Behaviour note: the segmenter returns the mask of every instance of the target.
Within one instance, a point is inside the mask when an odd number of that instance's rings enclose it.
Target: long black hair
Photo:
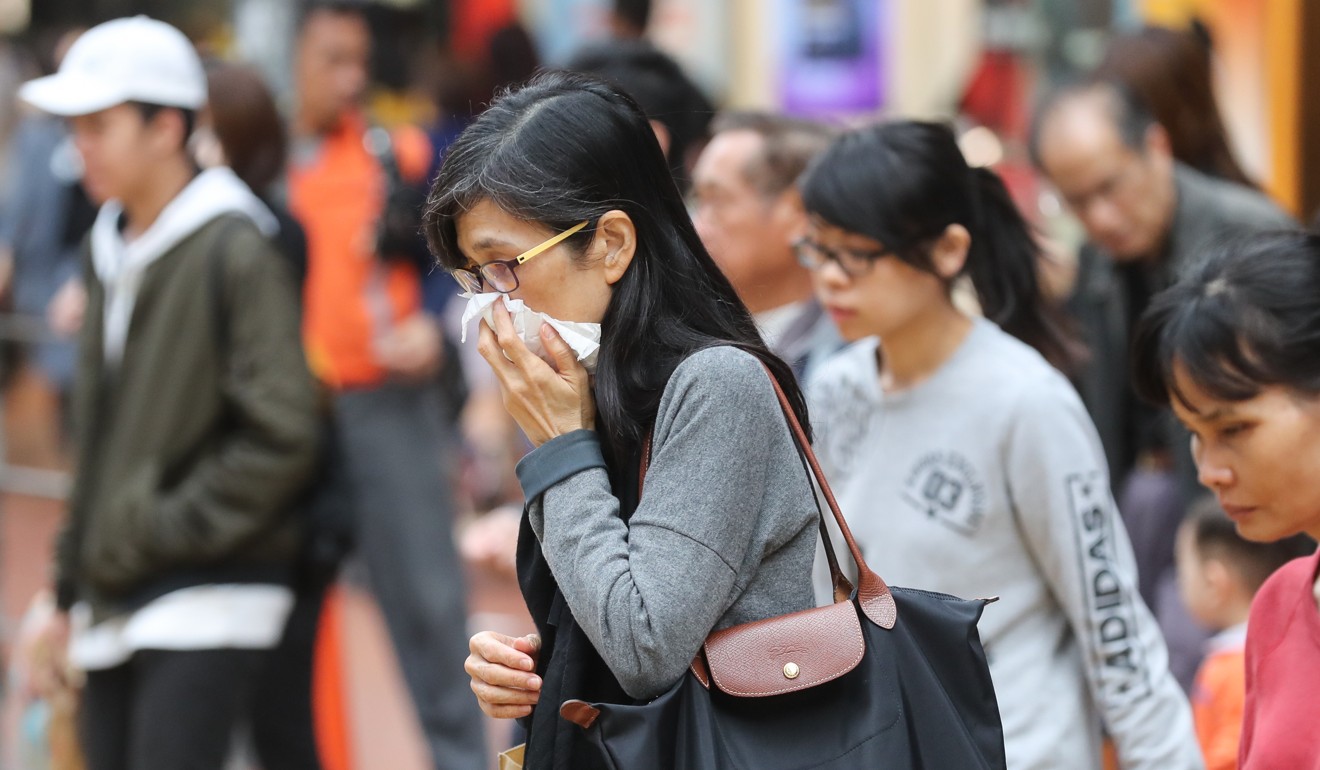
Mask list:
[[[680,362],[695,351],[718,345],[733,345],[752,353],[771,369],[805,428],[808,424],[805,400],[790,368],[766,348],[748,311],[702,245],[646,117],[630,98],[600,79],[552,71],[497,99],[451,146],[424,210],[424,231],[442,266],[453,269],[469,264],[457,245],[456,224],[459,215],[485,199],[509,214],[560,231],[586,220],[593,224],[565,242],[580,255],[593,238],[597,220],[609,210],[623,210],[636,225],[637,247],[630,267],[615,285],[605,316],[594,389],[605,457],[617,482],[625,464],[632,462],[656,415],[665,384]]]
[[[1133,378],[1138,394],[1154,404],[1167,405],[1173,398],[1193,410],[1174,377],[1175,364],[1201,390],[1222,401],[1249,400],[1266,387],[1280,386],[1308,396],[1320,395],[1320,235],[1302,232],[1281,232],[1248,236],[1215,245],[1199,267],[1154,299],[1135,332],[1133,346]]]
[[[1062,371],[1071,372],[1077,362],[1079,346],[1065,330],[1065,324],[1044,298],[1038,280],[1039,247],[999,176],[987,168],[969,168],[948,125],[927,122],[901,121],[860,128],[841,137],[810,166],[799,184],[807,211],[842,229],[875,239],[899,258],[920,269],[936,275],[930,248],[951,224],[960,224],[968,230],[972,239],[963,270],[975,288],[984,315],[1012,335],[1031,346]]]

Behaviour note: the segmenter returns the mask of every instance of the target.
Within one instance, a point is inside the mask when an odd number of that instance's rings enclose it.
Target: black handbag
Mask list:
[[[977,623],[989,599],[973,600],[888,585],[866,565],[789,402],[770,375],[809,476],[815,478],[857,566],[858,582],[855,590],[840,569],[820,510],[820,525],[834,586],[835,604],[727,628],[710,635],[680,683],[646,705],[628,705],[567,700],[559,710],[562,717],[580,726],[606,766],[623,770],[801,770],[819,768],[974,770],[1006,767],[1002,723]]]

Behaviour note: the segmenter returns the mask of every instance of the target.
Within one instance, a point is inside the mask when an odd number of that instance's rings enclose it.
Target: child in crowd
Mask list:
[[[1178,532],[1176,551],[1179,587],[1186,605],[1195,618],[1215,632],[1196,678],[1192,696],[1194,720],[1208,770],[1233,770],[1237,767],[1245,694],[1244,648],[1248,617],[1254,596],[1266,579],[1285,563],[1314,549],[1314,542],[1303,534],[1267,544],[1245,540],[1213,497],[1207,496],[1192,507]]]

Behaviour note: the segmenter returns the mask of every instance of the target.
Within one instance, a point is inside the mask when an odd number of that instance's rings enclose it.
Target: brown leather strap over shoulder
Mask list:
[[[767,366],[766,370],[799,448],[810,467],[811,473],[827,503],[853,558],[859,577],[857,589],[859,602],[866,615],[878,625],[884,628],[893,628],[897,615],[896,603],[887,585],[881,577],[872,571],[866,563],[859,547],[852,534],[799,421],[779,383]],[[840,582],[847,583],[836,563],[831,565],[832,575],[836,589]],[[824,537],[827,553],[832,550],[829,537]]]
[[[869,619],[879,626],[888,629],[894,626],[897,616],[896,604],[886,582],[869,568],[845,520],[811,446],[792,406],[773,372],[762,364],[769,378],[800,454],[807,468],[808,478],[814,480],[824,498],[853,558],[859,578],[857,587],[858,603]],[[820,531],[826,554],[836,602],[846,601],[851,595],[853,587],[840,568],[825,521],[825,515],[817,500],[817,506],[820,517]],[[639,500],[644,489],[645,477],[650,465],[652,442],[649,434],[644,442],[639,479]]]

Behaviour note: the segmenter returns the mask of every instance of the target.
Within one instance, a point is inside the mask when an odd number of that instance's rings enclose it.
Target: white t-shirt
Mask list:
[[[271,584],[211,584],[183,588],[161,596],[135,611],[107,619],[95,625],[90,624],[90,609],[83,603],[75,604],[71,612],[72,629],[69,656],[72,665],[83,670],[102,670],[124,664],[139,650],[273,649],[278,644],[294,602],[293,591],[286,586]]]
[[[1137,593],[1135,560],[1111,495],[1105,460],[1096,431],[1072,386],[1035,351],[980,318],[965,341],[939,370],[916,386],[894,395],[881,392],[875,340],[858,342],[823,365],[810,384],[809,397],[818,453],[845,515],[871,567],[890,583],[969,597],[1001,597],[986,609],[978,628],[988,656],[1002,716],[1009,767],[1018,770],[1099,770],[1102,723],[1114,740],[1123,769],[1178,770],[1203,767],[1187,700],[1168,670],[1166,647],[1155,621]]]

